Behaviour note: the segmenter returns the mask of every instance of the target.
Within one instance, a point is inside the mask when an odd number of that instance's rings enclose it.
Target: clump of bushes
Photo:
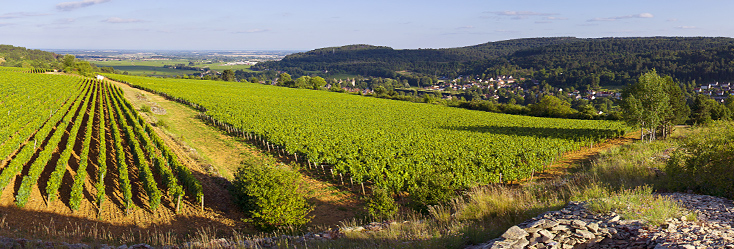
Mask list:
[[[143,104],[140,108],[140,111],[143,112],[150,113],[151,111],[151,110],[150,106],[144,105]]]
[[[368,198],[367,203],[367,210],[371,217],[378,220],[390,219],[394,218],[398,211],[398,206],[387,189],[378,187],[373,190],[373,194]]]
[[[272,231],[281,227],[290,226],[298,226],[306,224],[311,218],[306,215],[314,208],[306,201],[305,194],[299,188],[301,184],[298,173],[284,166],[279,166],[271,162],[261,161],[252,161],[243,163],[236,173],[231,192],[236,202],[249,216],[246,221],[251,222],[260,229],[266,231]]]
[[[673,153],[667,164],[666,172],[669,176],[669,187],[674,190],[683,191],[691,190],[696,192],[728,198],[734,198],[734,158],[734,124],[730,122],[718,122],[704,128],[694,136],[689,136],[683,139],[681,147]]]

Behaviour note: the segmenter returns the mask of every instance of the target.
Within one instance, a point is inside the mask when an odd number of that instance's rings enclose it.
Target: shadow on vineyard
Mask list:
[[[81,242],[93,244],[120,244],[143,243],[154,245],[162,245],[193,240],[198,234],[198,230],[206,228],[215,231],[218,236],[233,236],[233,231],[230,224],[214,221],[208,218],[196,216],[179,216],[169,222],[145,226],[137,224],[111,224],[108,220],[93,219],[71,215],[63,215],[55,213],[8,206],[0,206],[0,236],[10,237],[43,239],[49,241],[64,241],[70,243],[77,243]],[[168,241],[161,241],[164,237]]]
[[[477,126],[449,126],[441,127],[442,129],[462,131],[467,131],[481,133],[487,133],[500,135],[515,136],[540,137],[550,138],[567,139],[573,140],[581,138],[592,139],[600,139],[617,137],[624,135],[624,131],[622,130],[601,129],[583,128],[565,128],[543,127],[508,126],[483,125],[479,125]]]

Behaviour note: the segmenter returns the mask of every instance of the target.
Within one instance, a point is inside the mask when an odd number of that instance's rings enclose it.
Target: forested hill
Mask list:
[[[59,55],[53,53],[40,50],[27,49],[23,47],[17,47],[10,45],[0,45],[0,66],[24,67],[45,68],[53,68],[58,62]]]
[[[458,48],[435,49],[396,50],[389,47],[365,45],[364,44],[325,48],[289,55],[280,61],[260,63],[252,69],[266,69],[288,71],[299,76],[304,71],[330,71],[351,73],[392,78],[396,76],[396,71],[408,71],[426,74],[432,74],[457,71],[463,70],[468,62],[493,59],[502,56],[506,56],[520,50],[573,42],[581,40],[573,37],[557,37],[553,38],[535,38],[508,40]]]
[[[471,68],[467,68],[462,73],[479,74],[508,74],[529,77],[556,85],[580,86],[585,85],[623,85],[634,82],[640,75],[653,69],[664,75],[669,75],[680,81],[721,81],[734,80],[734,38],[688,37],[653,37],[651,38],[613,38],[585,39],[572,43],[546,46],[518,51],[511,55],[477,63]]]
[[[310,71],[325,71],[394,78],[398,76],[397,71],[406,71],[431,76],[485,75],[490,76],[511,74],[517,77],[529,77],[560,86],[603,85],[622,85],[632,82],[642,73],[654,68],[660,73],[673,76],[679,80],[734,80],[734,39],[717,37],[658,37],[636,38],[598,38],[586,39],[567,37],[553,38],[542,38],[520,39],[487,43],[469,47],[441,49],[396,50],[388,47],[378,47],[366,45],[353,45],[335,48],[326,48],[290,55],[280,61],[257,64],[254,68],[286,71],[298,75]]]

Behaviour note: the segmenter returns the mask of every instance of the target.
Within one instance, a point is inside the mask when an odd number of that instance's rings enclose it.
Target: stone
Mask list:
[[[608,221],[611,222],[615,222],[620,220],[620,216],[619,215],[615,215]]]
[[[598,223],[588,223],[590,224],[586,224],[588,225],[586,226],[589,231],[593,233],[597,233],[599,231],[599,227]]]
[[[541,235],[541,242],[546,243],[549,241],[553,240],[555,238],[555,234],[554,234],[547,230],[541,230],[537,233],[540,235]]]
[[[543,226],[549,221],[546,219],[541,219],[536,221],[535,221],[529,224],[528,227],[529,228],[534,228],[538,227],[543,228]]]
[[[512,244],[511,248],[516,249],[522,249],[526,247],[526,246],[530,244],[530,242],[524,238],[522,238],[518,240],[513,244]]]
[[[524,239],[525,237],[529,235],[526,231],[522,229],[517,226],[514,226],[510,228],[500,237],[511,240],[518,240],[522,238]]]
[[[575,228],[585,228],[587,224],[586,222],[579,220],[574,220],[571,222],[571,226]]]
[[[580,230],[576,230],[576,233],[577,237],[583,238],[588,240],[589,239],[594,239],[596,236],[592,233],[586,230],[584,230],[578,229]]]
[[[569,229],[569,227],[565,225],[559,225],[554,227],[550,230],[555,231],[568,231]]]

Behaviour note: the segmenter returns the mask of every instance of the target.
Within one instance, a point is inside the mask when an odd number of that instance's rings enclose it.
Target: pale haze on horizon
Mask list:
[[[468,0],[446,1],[383,0],[369,1],[337,1],[331,0],[309,1],[282,0],[266,1],[197,1],[83,0],[78,1],[52,0],[8,1],[0,0],[0,43],[38,49],[134,49],[157,50],[308,50],[317,48],[353,44],[367,44],[385,46],[401,49],[461,47],[502,40],[521,38],[569,36],[580,37],[712,36],[719,37],[734,37],[733,1],[721,0],[685,1],[640,0],[602,1],[482,1]]]

